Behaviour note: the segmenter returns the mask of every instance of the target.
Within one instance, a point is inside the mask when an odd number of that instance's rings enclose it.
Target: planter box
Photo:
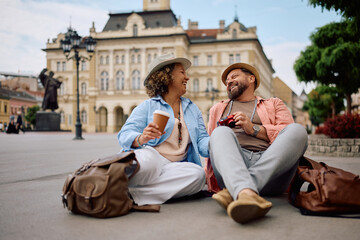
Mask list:
[[[330,138],[324,135],[309,135],[308,146],[306,154],[311,155],[331,156],[346,157],[360,157],[360,139],[346,139]]]

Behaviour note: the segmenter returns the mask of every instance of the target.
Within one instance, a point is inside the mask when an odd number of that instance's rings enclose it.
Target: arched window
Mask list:
[[[86,83],[82,82],[84,83],[81,83],[81,95],[86,95]]]
[[[132,89],[135,90],[139,90],[140,88],[140,72],[138,70],[134,70],[132,74]]]
[[[81,113],[81,122],[85,124],[87,123],[87,112],[84,110],[82,110]]]
[[[101,77],[100,88],[102,90],[108,90],[109,82],[108,73],[105,71],[101,73]]]
[[[133,36],[138,36],[138,27],[135,23],[133,26]]]
[[[116,74],[116,90],[124,90],[125,80],[124,76],[124,72],[122,71],[118,71]]]
[[[199,92],[199,79],[194,79],[193,86],[193,91],[195,92]]]

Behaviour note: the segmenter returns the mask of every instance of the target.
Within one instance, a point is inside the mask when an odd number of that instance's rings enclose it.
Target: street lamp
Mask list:
[[[75,123],[76,132],[76,137],[72,140],[83,140],[82,133],[82,125],[80,120],[79,105],[79,64],[80,60],[91,60],[93,54],[89,54],[89,57],[80,56],[78,50],[81,46],[81,41],[82,37],[78,35],[76,31],[70,28],[69,28],[67,33],[65,35],[65,39],[61,41],[61,46],[65,55],[67,60],[74,59],[76,62],[76,67],[77,87],[76,91],[77,99],[76,124]],[[88,53],[93,53],[95,48],[96,42],[90,35],[84,42],[85,46]],[[74,51],[74,55],[70,57],[69,56],[72,48]]]
[[[212,86],[210,90],[208,87],[205,91],[205,92],[208,97],[209,92],[211,95],[211,99],[212,105],[214,105],[214,101],[217,96],[218,96],[219,90],[213,87]]]

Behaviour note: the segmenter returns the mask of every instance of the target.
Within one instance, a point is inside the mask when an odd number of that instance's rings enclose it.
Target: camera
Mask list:
[[[218,126],[227,126],[231,128],[234,128],[235,127],[235,123],[236,123],[234,119],[234,115],[228,115],[227,117],[223,118],[218,121]]]

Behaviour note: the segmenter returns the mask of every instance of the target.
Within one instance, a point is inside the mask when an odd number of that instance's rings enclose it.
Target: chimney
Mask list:
[[[189,18],[188,23],[188,28],[189,30],[193,30],[198,29],[198,22],[196,21],[192,22]]]
[[[225,27],[225,20],[220,20],[219,23],[219,29],[223,30]]]

